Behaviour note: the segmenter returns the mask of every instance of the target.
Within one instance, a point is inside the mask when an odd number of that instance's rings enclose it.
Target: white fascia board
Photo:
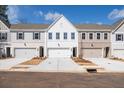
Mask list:
[[[10,29],[11,33],[13,31],[34,31],[32,32],[37,31],[43,31],[44,32],[48,30],[46,29]]]
[[[85,31],[83,32],[88,31],[104,31],[109,32],[107,31],[111,32],[113,30],[107,29],[77,29],[78,32]]]
[[[8,30],[0,30],[0,32],[8,32]]]
[[[0,22],[4,25],[7,30],[9,30],[9,29],[0,19]]]
[[[61,15],[57,18],[56,19],[56,20],[52,22],[52,24],[48,27],[47,31],[60,19],[64,16],[62,15]]]
[[[124,19],[112,32],[113,33],[117,31],[117,29],[121,28],[119,27],[124,23]]]

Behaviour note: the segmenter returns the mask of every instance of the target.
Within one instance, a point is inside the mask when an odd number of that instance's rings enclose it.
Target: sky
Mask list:
[[[50,24],[57,18],[61,15],[64,15],[68,20],[74,24],[100,24],[98,25],[107,24],[112,24],[118,20],[124,17],[124,6],[118,5],[98,5],[78,5],[20,5],[18,6],[14,5],[10,5],[12,6],[8,6],[8,10],[7,12],[9,20],[11,24],[23,23],[34,24]]]

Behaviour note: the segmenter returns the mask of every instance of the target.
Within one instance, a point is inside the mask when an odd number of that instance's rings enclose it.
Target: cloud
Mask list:
[[[53,21],[60,16],[61,16],[61,14],[57,12],[52,13],[54,12],[48,12],[48,13],[44,15],[45,20],[49,21]]]
[[[43,12],[41,11],[35,11],[33,14],[36,16],[41,16],[42,17],[43,16]]]
[[[113,11],[112,11],[108,14],[108,18],[114,20],[112,19],[116,19],[124,17],[124,9],[118,10],[120,9],[113,9]]]
[[[9,5],[11,6],[8,6],[8,8],[7,12],[8,18],[10,22],[10,23],[15,24],[15,23],[19,23],[19,19],[18,21],[19,15],[19,10],[18,6],[16,6],[12,5],[13,6]]]
[[[96,24],[100,25],[104,24],[102,22],[97,22]]]

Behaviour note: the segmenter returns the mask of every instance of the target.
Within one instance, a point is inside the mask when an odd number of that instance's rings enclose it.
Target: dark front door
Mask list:
[[[9,57],[11,56],[10,51],[10,47],[7,47],[6,50],[6,56]]]
[[[106,47],[105,50],[105,57],[108,57],[109,51],[109,47]]]
[[[73,49],[73,57],[76,57],[77,51],[76,52],[77,48],[75,46]]]
[[[44,57],[44,48],[42,47],[40,47],[40,57]]]

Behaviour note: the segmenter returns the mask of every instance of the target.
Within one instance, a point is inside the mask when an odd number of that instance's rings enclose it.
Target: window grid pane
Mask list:
[[[64,39],[67,39],[67,33],[64,33]]]
[[[56,33],[56,39],[60,39],[60,33]]]
[[[75,33],[71,33],[71,39],[75,39]]]
[[[82,33],[82,39],[85,39],[85,33]]]

